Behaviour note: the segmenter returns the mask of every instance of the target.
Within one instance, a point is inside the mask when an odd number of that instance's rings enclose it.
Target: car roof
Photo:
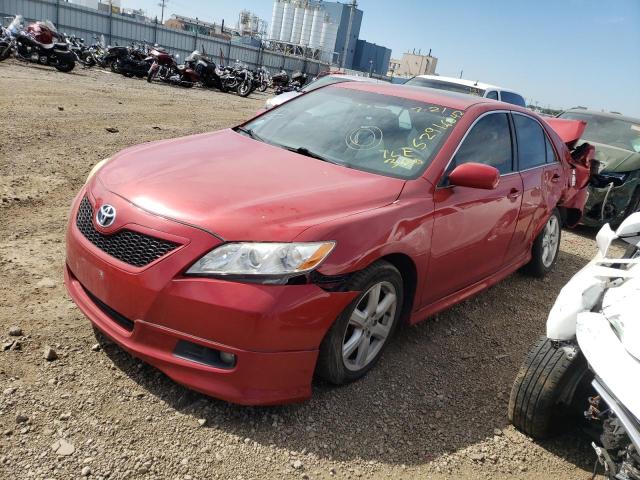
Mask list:
[[[346,79],[350,81],[364,82],[379,83],[381,82],[390,83],[385,81],[371,77],[337,73],[335,74],[329,74],[324,77],[319,77],[322,78],[328,77],[337,78],[342,78]]]
[[[462,85],[472,87],[477,87],[485,90],[492,89],[497,89],[497,90],[520,94],[514,90],[507,88],[487,83],[459,78],[442,76],[438,75],[419,75],[418,78],[423,78],[431,80],[440,81]]]
[[[437,89],[397,84],[391,84],[387,82],[376,83],[362,82],[344,82],[330,85],[323,88],[343,88],[368,92],[395,96],[414,100],[425,103],[439,105],[461,110],[465,110],[471,106],[481,103],[507,109],[522,109],[521,107],[481,97]]]
[[[633,123],[640,124],[640,118],[636,118],[615,113],[607,112],[596,111],[583,108],[570,108],[561,113],[569,112],[574,113],[583,113],[589,115],[601,117],[617,119]]]

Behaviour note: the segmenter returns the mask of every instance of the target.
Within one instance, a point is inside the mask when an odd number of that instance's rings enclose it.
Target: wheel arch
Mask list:
[[[399,270],[403,280],[403,300],[402,313],[400,319],[403,323],[408,322],[413,308],[417,286],[417,268],[413,260],[410,256],[403,253],[391,253],[380,258],[380,260],[384,260],[390,263]]]

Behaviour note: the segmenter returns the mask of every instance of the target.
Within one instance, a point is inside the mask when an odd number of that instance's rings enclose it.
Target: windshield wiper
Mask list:
[[[299,154],[330,163],[334,164],[338,164],[338,163],[327,158],[321,155],[311,151],[305,147],[292,147],[283,145],[282,147],[288,150]]]
[[[234,128],[234,130],[241,133],[245,134],[251,138],[255,140],[267,143],[266,141],[252,130],[244,127],[239,126]]]

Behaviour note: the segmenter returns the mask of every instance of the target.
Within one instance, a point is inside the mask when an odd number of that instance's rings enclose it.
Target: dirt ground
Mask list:
[[[9,61],[0,65],[0,342],[8,348],[0,353],[0,478],[66,479],[87,476],[95,478],[202,479],[455,478],[590,479],[594,458],[587,441],[576,431],[540,445],[509,427],[505,413],[511,384],[522,359],[534,339],[543,333],[546,316],[561,286],[596,252],[593,231],[564,232],[558,265],[548,279],[534,280],[518,273],[488,291],[420,325],[402,329],[376,368],[363,380],[340,389],[316,383],[311,401],[284,407],[250,408],[235,406],[191,392],[109,344],[98,345],[89,323],[68,298],[63,287],[64,231],[71,200],[96,162],[132,144],[229,127],[251,116],[268,97],[254,93],[247,99],[217,92],[155,85],[101,71],[77,69],[70,74]],[[42,354],[47,345],[56,351],[59,359],[47,362]],[[12,325],[22,329],[22,336],[8,336]]]

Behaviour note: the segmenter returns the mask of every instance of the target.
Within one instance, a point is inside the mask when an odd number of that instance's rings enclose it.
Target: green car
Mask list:
[[[630,214],[640,209],[640,119],[624,116],[619,114],[591,111],[581,108],[575,108],[566,111],[559,115],[560,118],[585,121],[588,125],[580,141],[591,143],[596,148],[595,159],[600,162],[599,173],[591,178],[588,194],[588,198],[581,224],[597,228],[609,222],[614,228]]]

